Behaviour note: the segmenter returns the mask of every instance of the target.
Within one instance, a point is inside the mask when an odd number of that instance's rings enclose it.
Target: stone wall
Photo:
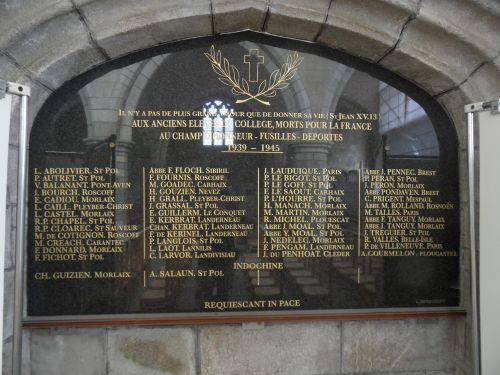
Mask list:
[[[455,124],[459,139],[459,163],[460,171],[462,282],[463,308],[470,309],[466,145],[466,131],[463,104],[500,97],[500,5],[496,0],[180,0],[6,0],[0,3],[0,78],[32,86],[29,124],[49,95],[73,77],[113,58],[138,50],[180,39],[238,31],[247,29],[310,41],[347,52],[390,70],[415,83],[433,96],[449,113]],[[470,374],[470,321],[464,317],[420,320],[310,323],[255,326],[211,326],[54,330],[25,330],[24,335],[24,370],[26,374],[226,374],[230,375],[265,374],[322,375],[331,374]],[[9,182],[8,186],[5,287],[4,373],[10,373],[10,356],[12,336],[13,282],[15,236],[18,103],[14,108],[9,147]]]
[[[284,324],[263,324],[186,327],[164,327],[96,329],[67,329],[35,330],[26,333],[25,361],[24,374],[50,375],[59,374],[99,375],[103,374],[118,375],[140,374],[145,375],[169,374],[184,375],[246,375],[250,374],[271,375],[397,374],[418,375],[455,375],[456,323],[454,319],[411,319],[395,321],[363,321]]]

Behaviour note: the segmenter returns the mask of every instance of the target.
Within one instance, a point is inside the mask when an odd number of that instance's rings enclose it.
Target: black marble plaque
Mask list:
[[[29,316],[194,312],[199,313],[366,309],[447,307],[459,304],[459,235],[456,136],[451,124],[438,105],[418,89],[387,72],[334,51],[290,41],[247,33],[185,42],[137,54],[108,64],[71,82],[49,99],[35,121],[30,140],[29,240],[27,278]]]

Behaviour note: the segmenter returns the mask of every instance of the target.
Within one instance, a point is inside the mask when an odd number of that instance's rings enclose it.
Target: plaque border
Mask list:
[[[454,308],[421,308],[377,309],[318,310],[314,312],[308,313],[303,310],[293,311],[272,311],[264,313],[259,312],[253,313],[244,312],[222,313],[183,313],[161,314],[151,313],[131,314],[94,315],[54,316],[39,318],[30,317],[23,320],[23,328],[34,329],[59,328],[90,328],[124,326],[150,326],[183,325],[237,324],[254,323],[276,323],[322,321],[393,320],[413,318],[424,319],[466,316],[466,311],[460,307]]]

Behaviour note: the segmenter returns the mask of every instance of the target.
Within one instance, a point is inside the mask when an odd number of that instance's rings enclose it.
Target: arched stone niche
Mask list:
[[[115,56],[125,55],[135,50],[192,36],[212,35],[248,29],[297,38],[322,44],[334,49],[342,49],[351,54],[381,66],[390,61],[389,69],[414,82],[441,103],[452,118],[459,134],[460,198],[463,203],[467,201],[465,138],[463,104],[500,96],[499,83],[498,26],[499,12],[496,0],[439,1],[426,0],[401,3],[392,1],[321,1],[317,2],[247,1],[204,1],[188,3],[144,1],[140,7],[135,1],[121,2],[119,7],[112,1],[36,1],[22,4],[14,1],[2,2],[1,20],[0,59],[4,79],[30,84],[33,90],[30,106],[30,123],[51,93],[67,81]],[[15,215],[16,197],[17,128],[12,127],[9,151],[8,219]],[[13,250],[16,240],[7,237],[6,272],[7,287],[6,340],[5,352],[8,353],[12,310]],[[462,279],[463,290],[467,291],[468,270],[466,209],[462,211],[461,218],[464,275]],[[466,326],[460,321],[456,331],[458,344],[468,342]],[[455,350],[463,359],[468,355],[460,344]],[[438,91],[432,88],[432,81],[441,82]],[[11,232],[15,231],[15,220],[9,220]]]

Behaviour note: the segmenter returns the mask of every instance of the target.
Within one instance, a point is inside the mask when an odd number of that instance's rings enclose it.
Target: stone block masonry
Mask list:
[[[26,331],[24,352],[26,359],[22,372],[27,375],[108,375],[161,375],[165,374],[186,375],[344,375],[362,374],[381,375],[407,374],[412,375],[451,375],[455,373],[454,350],[458,318],[423,319],[412,319],[401,321],[359,321],[211,326],[106,328],[98,329],[45,329]]]

